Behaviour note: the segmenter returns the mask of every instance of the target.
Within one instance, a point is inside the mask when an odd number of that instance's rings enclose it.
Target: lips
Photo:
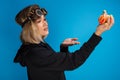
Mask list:
[[[48,28],[45,28],[44,31],[48,31]]]

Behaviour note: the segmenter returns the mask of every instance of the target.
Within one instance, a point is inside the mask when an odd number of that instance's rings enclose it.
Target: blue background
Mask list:
[[[15,56],[18,49],[21,44],[19,37],[21,31],[21,27],[15,22],[15,15],[22,9],[28,5],[33,4],[38,4],[42,7],[46,8],[48,12],[47,18],[49,26],[49,29],[50,33],[46,39],[47,42],[51,45],[54,50],[59,51],[59,44],[66,38],[73,37],[77,37],[81,43],[80,45],[75,45],[77,46],[70,47],[70,51],[72,52],[80,48],[83,43],[89,39],[89,38],[93,33],[95,31],[98,24],[98,18],[101,14],[104,9],[108,10],[108,14],[113,14],[113,15],[115,19],[115,23],[111,30],[107,31],[102,35],[103,39],[93,52],[91,55],[83,65],[76,69],[72,71],[67,71],[65,72],[67,80],[120,80],[120,35],[120,5],[120,0],[58,0],[7,0],[2,0],[0,3],[0,80],[27,80],[27,77],[26,68],[22,67],[18,64],[13,63],[14,56]]]

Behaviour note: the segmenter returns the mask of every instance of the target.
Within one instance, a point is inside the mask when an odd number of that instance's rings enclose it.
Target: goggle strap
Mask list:
[[[41,8],[41,12],[42,11],[44,15],[47,15],[47,12],[45,8]]]

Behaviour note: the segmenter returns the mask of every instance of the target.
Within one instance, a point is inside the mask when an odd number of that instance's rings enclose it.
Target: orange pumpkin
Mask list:
[[[109,16],[104,14],[100,16],[98,20],[99,22],[99,24],[104,24],[107,20]]]

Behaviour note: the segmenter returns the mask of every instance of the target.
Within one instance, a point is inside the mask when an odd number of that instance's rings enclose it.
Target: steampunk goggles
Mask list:
[[[39,18],[43,15],[46,16],[47,15],[47,11],[43,8],[39,9],[41,8],[38,8],[32,11],[31,12],[31,13],[23,23],[22,26],[23,27],[27,22],[35,20]]]

